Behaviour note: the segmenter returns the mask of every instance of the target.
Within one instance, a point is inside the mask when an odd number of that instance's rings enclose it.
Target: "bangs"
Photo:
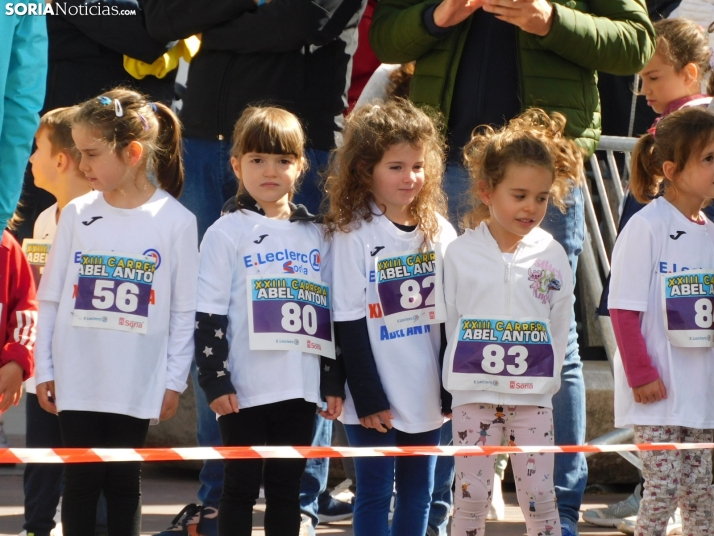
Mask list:
[[[242,117],[243,121],[239,120],[234,133],[234,147],[233,156],[241,156],[248,153],[254,153],[292,155],[299,158],[303,157],[305,139],[302,128],[297,118],[292,114],[284,110],[276,108],[254,108],[248,112],[247,117]]]

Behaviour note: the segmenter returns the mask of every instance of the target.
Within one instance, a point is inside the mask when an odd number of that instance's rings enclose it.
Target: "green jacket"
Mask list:
[[[596,70],[619,75],[629,75],[640,71],[654,54],[654,31],[643,0],[550,0],[554,8],[553,26],[545,37],[518,31],[519,59],[523,108],[538,107],[550,112],[558,111],[567,117],[566,134],[574,139],[590,153],[594,151],[600,136],[601,123]],[[409,97],[417,104],[430,106],[440,110],[448,121],[459,62],[471,23],[471,17],[459,24],[445,37],[434,37],[423,24],[423,12],[439,1],[431,0],[380,0],[375,12],[370,32],[370,42],[378,58],[385,63],[404,63],[416,60],[416,68]]]

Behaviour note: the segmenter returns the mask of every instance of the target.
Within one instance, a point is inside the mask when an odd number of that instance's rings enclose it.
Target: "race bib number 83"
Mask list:
[[[693,270],[671,274],[664,274],[663,300],[666,333],[672,346],[685,347],[714,347],[714,271],[700,270]]]
[[[275,277],[247,276],[248,294],[249,330],[250,349],[255,350],[295,350],[335,358],[335,348],[330,309],[331,298],[329,286],[325,283],[302,277],[280,275]]]
[[[447,371],[446,388],[460,390],[485,390],[505,393],[522,392],[541,394],[550,392],[554,385],[558,380],[555,376],[555,359],[548,322],[537,319],[517,319],[462,317],[452,340]]]
[[[73,313],[73,326],[127,331],[146,334],[148,329],[149,306],[152,300],[152,285],[156,268],[156,261],[153,257],[116,253],[89,252],[82,255],[76,292],[75,307]]]

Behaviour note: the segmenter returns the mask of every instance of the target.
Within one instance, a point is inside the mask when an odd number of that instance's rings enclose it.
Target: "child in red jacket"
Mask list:
[[[33,349],[37,316],[37,303],[35,293],[35,286],[31,270],[19,245],[9,232],[4,230],[0,244],[0,413],[20,401],[22,382],[32,375],[34,367]]]

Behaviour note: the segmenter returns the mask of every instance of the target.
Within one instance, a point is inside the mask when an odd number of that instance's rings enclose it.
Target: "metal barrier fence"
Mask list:
[[[615,207],[620,207],[624,199],[631,166],[631,154],[637,141],[637,138],[606,136],[602,136],[596,152],[588,162],[592,177],[593,191],[587,187],[583,188],[586,230],[586,235],[582,253],[579,258],[578,265],[581,270],[580,276],[586,280],[590,294],[589,298],[594,304],[599,304],[605,281],[610,272],[611,246],[617,238],[617,224],[619,220],[619,213],[613,209],[601,163],[606,166],[607,176],[612,185],[610,191],[614,193]],[[612,371],[615,353],[617,348],[613,327],[609,316],[598,316],[598,323],[609,363]],[[629,429],[617,429],[587,443],[591,445],[608,445],[628,442],[633,439],[633,431]],[[621,450],[619,454],[638,469],[642,467],[641,460],[631,452]],[[615,153],[624,153],[624,162],[623,173],[620,173]],[[597,191],[597,208],[593,200],[593,192]],[[598,208],[601,215],[598,219]],[[589,456],[595,453],[585,453]],[[607,242],[603,234],[607,236]]]

